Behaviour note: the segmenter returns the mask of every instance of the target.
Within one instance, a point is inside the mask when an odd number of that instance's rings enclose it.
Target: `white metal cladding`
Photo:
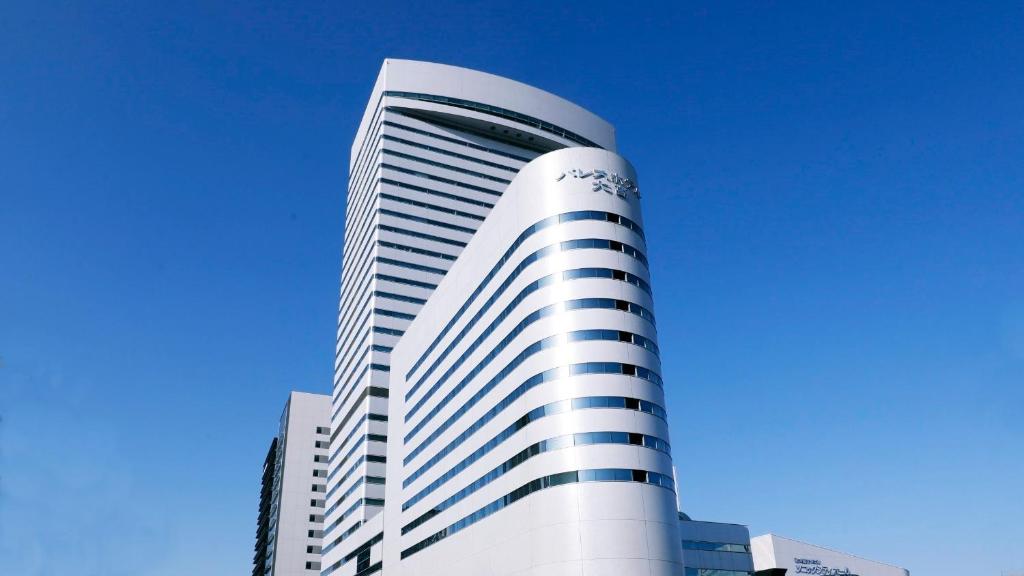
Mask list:
[[[384,516],[384,570],[412,575],[547,574],[681,574],[682,564],[656,334],[639,200],[628,184],[637,180],[630,163],[612,152],[594,148],[569,148],[546,154],[524,166],[391,354],[386,501]],[[585,365],[602,368],[574,375],[568,367]],[[613,271],[578,274],[576,270]]]
[[[485,73],[443,65],[399,60],[385,60],[352,147],[347,203],[331,420],[331,459],[327,481],[323,573],[340,576],[372,572],[380,560],[380,520],[371,522],[385,506],[385,445],[390,437],[387,393],[391,351],[522,166],[542,153],[588,141],[614,149],[614,131],[608,123],[572,103],[532,87]]]

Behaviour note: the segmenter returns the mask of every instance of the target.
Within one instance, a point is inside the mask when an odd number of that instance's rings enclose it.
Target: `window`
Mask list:
[[[370,563],[370,549],[367,549],[360,552],[357,558],[357,563],[356,570],[361,571],[365,570],[369,567]]]
[[[753,572],[716,569],[696,568],[687,567],[685,570],[685,576],[753,576]]]
[[[327,470],[325,469],[314,469],[313,474],[314,477],[326,477],[327,475]]]
[[[659,438],[638,433],[603,431],[570,434],[547,439],[529,446],[502,463],[447,499],[435,505],[429,510],[402,528],[403,535],[432,518],[443,511],[448,509],[498,478],[532,458],[544,453],[568,447],[601,444],[629,444],[643,446],[668,453],[670,449],[667,442]],[[440,484],[437,480],[403,505],[403,511],[420,500]],[[636,476],[647,473],[641,470],[634,470],[632,480],[640,482],[646,482],[646,476]],[[615,477],[599,477],[598,480],[615,480]]]
[[[318,434],[325,435],[329,435],[330,431],[329,427],[318,427],[320,426],[316,427],[316,433]]]
[[[591,469],[564,472],[538,478],[529,482],[478,510],[402,551],[400,557],[404,559],[466,528],[520,500],[536,492],[561,485],[583,482],[600,482],[609,481],[626,482],[631,481],[657,485],[674,492],[672,477],[644,470],[620,469]],[[739,576],[726,574],[703,574],[699,576]]]
[[[305,568],[308,570],[317,570],[319,571],[321,567],[321,563],[318,561],[307,561],[305,564]]]
[[[317,484],[313,484],[312,487],[312,491],[315,492],[325,492],[326,490],[326,485]]]
[[[325,448],[323,449],[329,448],[329,442],[325,441],[321,441],[317,440],[316,442],[315,440],[315,448]]]
[[[683,540],[682,545],[684,549],[723,552],[750,553],[750,549],[749,545],[743,544],[703,541]]]

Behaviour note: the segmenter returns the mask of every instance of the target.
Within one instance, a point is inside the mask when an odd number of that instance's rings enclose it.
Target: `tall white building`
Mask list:
[[[370,522],[384,532],[380,553],[384,572],[406,575],[679,575],[683,568],[652,295],[636,178],[630,163],[615,153],[597,148],[568,148],[545,154],[523,167],[395,348],[391,357],[386,503],[383,519]],[[373,566],[376,550],[370,549],[369,566]]]
[[[253,576],[313,576],[319,573],[329,440],[330,396],[291,391],[284,408],[278,433],[272,441],[265,461],[253,572]]]
[[[324,573],[354,574],[367,571],[366,553],[382,533],[365,525],[385,509],[386,444],[393,439],[388,403],[391,351],[523,165],[546,152],[576,146],[615,149],[614,130],[608,123],[576,105],[541,90],[497,76],[444,65],[400,60],[385,60],[351,149],[331,417],[332,429],[323,556]]]

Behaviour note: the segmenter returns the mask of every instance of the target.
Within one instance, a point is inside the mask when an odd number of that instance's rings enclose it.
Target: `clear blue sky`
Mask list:
[[[250,571],[262,460],[289,389],[327,392],[331,381],[348,147],[383,57],[444,61],[520,79],[582,104],[617,125],[621,149],[641,174],[674,448],[684,508],[696,518],[732,521],[907,566],[918,576],[982,575],[1024,569],[1024,9],[1019,2],[745,3],[696,2],[641,6],[503,2],[500,6],[329,2],[268,4],[43,2],[8,0],[0,11],[0,574],[225,575]]]

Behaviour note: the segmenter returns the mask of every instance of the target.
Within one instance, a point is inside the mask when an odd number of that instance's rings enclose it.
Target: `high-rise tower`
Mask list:
[[[390,352],[522,166],[544,153],[568,147],[615,148],[614,130],[608,123],[576,105],[541,90],[497,76],[451,66],[402,60],[386,60],[379,74],[351,150],[337,334],[322,563],[326,575],[345,564],[344,574],[366,573],[370,567],[368,549],[381,533],[363,526],[381,512],[385,503],[386,443],[389,438],[388,392]]]

